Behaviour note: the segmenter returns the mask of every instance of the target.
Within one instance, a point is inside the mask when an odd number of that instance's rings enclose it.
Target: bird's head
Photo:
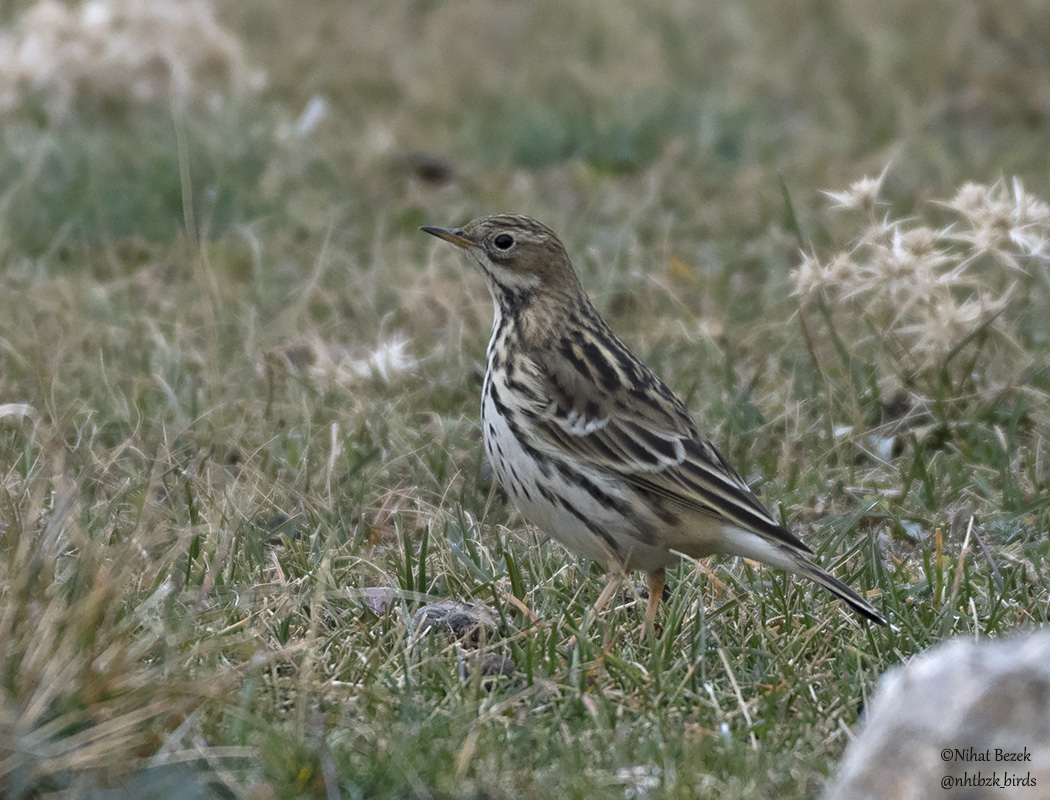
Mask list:
[[[494,299],[506,310],[531,305],[537,297],[557,298],[573,298],[583,293],[564,247],[554,232],[542,223],[525,216],[501,214],[477,218],[462,228],[422,227],[424,231],[459,247],[478,265],[486,276]]]

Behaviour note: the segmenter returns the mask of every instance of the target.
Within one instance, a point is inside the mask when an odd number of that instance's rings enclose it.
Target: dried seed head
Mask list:
[[[862,211],[869,214],[873,214],[878,202],[880,192],[888,170],[888,166],[876,177],[866,176],[850,185],[849,189],[845,192],[824,192],[833,202],[833,207],[845,209]]]
[[[827,300],[834,332],[854,357],[879,369],[880,384],[909,385],[915,402],[925,402],[920,386],[944,386],[945,371],[954,380],[995,373],[1024,338],[1004,312],[1011,297],[1023,294],[1028,305],[1039,295],[1046,305],[1050,279],[1050,205],[1027,193],[1018,180],[987,185],[969,183],[961,187],[951,200],[941,204],[960,218],[955,224],[937,230],[916,219],[878,218],[872,213],[885,172],[876,179],[867,178],[853,184],[847,192],[828,194],[839,207],[869,210],[869,219],[851,242],[837,254],[806,257],[793,275],[796,293],[805,298],[820,290]],[[947,358],[968,347],[972,357]],[[975,337],[982,329],[995,336]]]

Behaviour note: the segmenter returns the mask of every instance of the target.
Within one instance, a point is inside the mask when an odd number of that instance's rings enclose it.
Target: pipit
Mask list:
[[[425,226],[422,230],[462,248],[485,276],[494,302],[494,321],[482,391],[482,424],[485,449],[495,475],[527,520],[574,552],[602,564],[611,576],[595,604],[595,614],[604,610],[626,572],[644,569],[648,579],[647,627],[652,630],[665,583],[665,570],[683,555],[695,558],[721,553],[746,557],[814,580],[870,621],[886,624],[869,602],[810,560],[811,549],[775,520],[733,467],[698,430],[682,401],[619,340],[588,299],[560,240],[551,229],[533,219],[512,214],[478,218],[460,230]]]

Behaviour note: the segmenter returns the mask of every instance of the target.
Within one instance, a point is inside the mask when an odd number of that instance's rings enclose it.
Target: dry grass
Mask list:
[[[841,753],[862,703],[885,668],[951,635],[996,636],[1047,622],[1049,505],[1046,225],[1047,7],[1044,3],[888,3],[748,2],[692,8],[666,1],[641,14],[628,3],[446,3],[192,4],[231,54],[231,72],[185,104],[108,81],[83,92],[72,74],[62,113],[48,113],[44,94],[12,101],[0,142],[0,794],[25,798],[115,785],[135,794],[266,797],[813,797]],[[536,539],[490,481],[480,451],[475,416],[491,304],[480,279],[414,229],[503,210],[535,214],[562,233],[586,286],[615,329],[685,397],[718,445],[831,567],[893,618],[891,630],[864,628],[817,589],[735,560],[681,566],[658,640],[646,640],[631,596],[606,620],[586,616],[602,582],[595,569]],[[446,598],[489,606],[499,628],[479,649],[412,624],[419,606]],[[242,93],[237,73],[267,75],[262,91]]]

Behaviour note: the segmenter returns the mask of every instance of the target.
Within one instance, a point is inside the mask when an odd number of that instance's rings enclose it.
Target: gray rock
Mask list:
[[[1050,630],[1004,640],[979,643],[957,640],[940,646],[885,674],[871,703],[862,733],[848,747],[836,779],[826,794],[827,800],[922,800],[933,797],[948,800],[1039,800],[1050,797]]]
[[[464,645],[474,647],[494,639],[498,631],[498,625],[494,613],[482,606],[477,604],[449,600],[423,606],[414,614],[411,628],[419,634],[431,633],[439,629],[449,632]]]
[[[469,655],[461,654],[458,663],[461,682],[465,684],[470,683],[477,675],[483,688],[490,691],[496,687],[502,679],[514,678],[517,674],[516,665],[512,658],[496,653],[486,652],[476,653]]]

